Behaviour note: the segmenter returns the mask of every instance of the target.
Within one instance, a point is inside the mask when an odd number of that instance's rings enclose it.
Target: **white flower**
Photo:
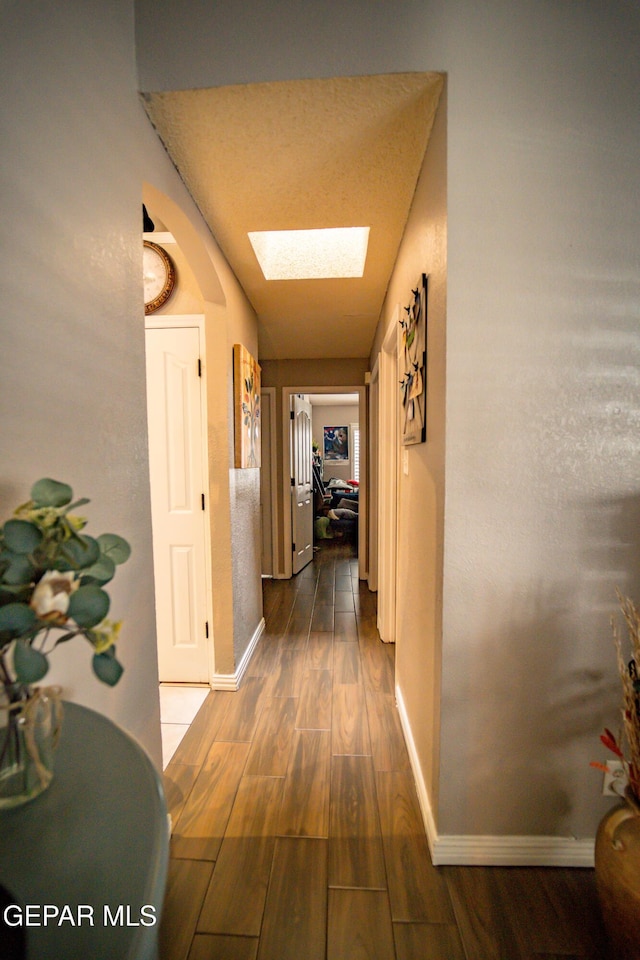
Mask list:
[[[73,571],[63,572],[52,570],[46,572],[36,586],[30,601],[30,605],[40,619],[64,622],[68,608],[70,595],[78,588],[79,584]]]

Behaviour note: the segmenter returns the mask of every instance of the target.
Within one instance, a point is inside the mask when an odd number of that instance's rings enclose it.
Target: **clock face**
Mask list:
[[[173,289],[175,281],[175,268],[169,256],[163,248],[145,239],[143,250],[143,274],[145,313],[149,314],[159,308],[169,297]]]

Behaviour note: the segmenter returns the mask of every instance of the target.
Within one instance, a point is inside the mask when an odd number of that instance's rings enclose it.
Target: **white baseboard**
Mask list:
[[[594,840],[566,837],[518,836],[440,835],[437,830],[407,713],[400,689],[396,686],[396,698],[402,729],[407,746],[433,865],[539,866],[594,867]]]
[[[254,651],[265,628],[265,619],[262,618],[256,629],[246,650],[236,670],[233,674],[213,674],[211,681],[211,688],[215,690],[229,690],[234,691],[238,689],[243,676],[246,670]]]
[[[426,786],[424,779],[404,702],[400,688],[396,685],[396,699],[402,730],[408,751],[417,791],[418,798],[432,860],[436,864],[435,849],[438,838],[437,831]]]
[[[594,840],[557,837],[529,836],[452,836],[437,837],[433,859],[435,865],[539,866],[572,867],[594,867]]]

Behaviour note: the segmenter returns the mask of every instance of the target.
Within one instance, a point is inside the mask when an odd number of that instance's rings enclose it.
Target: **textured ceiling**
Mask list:
[[[379,76],[294,81],[145,94],[145,105],[150,118],[257,313],[261,359],[367,357],[422,164],[442,84],[440,74],[410,73]],[[371,226],[365,276],[353,280],[265,281],[247,236],[248,231],[300,229],[346,226]]]

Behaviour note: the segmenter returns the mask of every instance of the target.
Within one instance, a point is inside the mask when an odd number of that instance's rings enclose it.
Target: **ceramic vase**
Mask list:
[[[624,802],[607,813],[599,825],[596,838],[595,853],[596,884],[603,918],[611,948],[611,957],[617,960],[640,960],[640,806],[634,796],[628,791]]]

